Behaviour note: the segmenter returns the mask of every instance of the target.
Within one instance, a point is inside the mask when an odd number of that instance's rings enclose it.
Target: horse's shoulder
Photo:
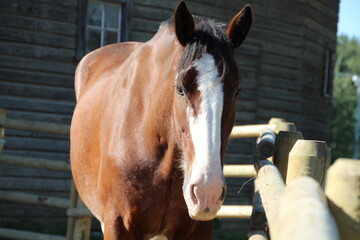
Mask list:
[[[119,43],[108,45],[91,52],[85,56],[83,58],[78,65],[76,70],[75,77],[75,93],[78,101],[83,92],[85,88],[86,88],[93,83],[104,73],[122,65],[125,60],[129,57],[134,50],[144,44],[140,42],[122,42],[124,43]]]

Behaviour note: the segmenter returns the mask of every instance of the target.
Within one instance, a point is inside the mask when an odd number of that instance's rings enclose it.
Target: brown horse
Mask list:
[[[252,21],[251,7],[247,5],[234,17],[225,30],[222,25],[206,19],[192,16],[184,2],[179,2],[172,18],[161,25],[156,35],[146,43],[133,42],[110,45],[97,50],[85,56],[77,68],[75,80],[77,104],[73,117],[71,129],[71,161],[73,177],[82,200],[101,223],[105,239],[151,239],[157,237],[164,239],[211,239],[211,221],[221,206],[226,192],[226,185],[222,171],[223,159],[228,137],[233,127],[236,108],[236,96],[242,86],[232,52],[244,41]]]

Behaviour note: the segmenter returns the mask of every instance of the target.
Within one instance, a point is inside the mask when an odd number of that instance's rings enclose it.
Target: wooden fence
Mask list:
[[[271,120],[269,124],[276,132],[275,153],[273,157],[263,160],[255,161],[256,178],[254,190],[253,207],[251,218],[251,224],[248,235],[249,240],[262,240],[269,239],[282,240],[289,239],[300,240],[305,239],[328,240],[338,240],[359,239],[360,233],[360,161],[353,159],[339,159],[329,168],[331,159],[329,150],[325,141],[304,140],[302,134],[296,131],[295,126],[289,126],[284,122],[274,127]],[[275,122],[282,121],[278,118]]]
[[[9,191],[0,191],[0,200],[16,202],[26,204],[34,204],[63,209],[67,211],[68,220],[66,237],[10,229],[0,228],[0,238],[13,239],[50,240],[78,240],[89,239],[90,235],[90,231],[91,217],[74,216],[72,212],[88,211],[80,199],[73,183],[71,183],[70,198],[66,199],[57,197],[41,196],[33,194]],[[70,132],[70,125],[39,122],[11,119],[6,119],[6,112],[4,109],[0,109],[0,153],[4,144],[5,128],[42,132],[47,133],[64,135],[68,136]],[[65,162],[60,162],[49,160],[19,156],[0,154],[0,165],[10,165],[48,170],[70,172],[70,164]]]
[[[221,218],[250,218],[251,224],[248,235],[249,239],[268,239],[269,232],[272,239],[353,239],[360,234],[360,202],[360,164],[359,160],[338,159],[332,167],[325,173],[330,163],[330,154],[325,142],[305,140],[300,132],[296,132],[296,126],[281,119],[270,119],[269,124],[242,126],[235,126],[229,138],[250,137],[258,138],[257,145],[260,155],[265,160],[255,161],[255,165],[224,165],[224,177],[256,177],[254,190],[253,205],[243,206],[222,206],[217,216]],[[68,218],[67,235],[64,237],[0,228],[0,237],[15,239],[32,239],[36,240],[45,239],[51,240],[90,239],[91,214],[81,201],[72,182],[69,199],[39,196],[32,194],[4,191],[0,191],[0,199],[28,204],[37,204],[66,209]],[[49,124],[19,120],[7,119],[5,111],[0,109],[0,150],[4,140],[4,128],[9,128],[58,134],[69,135],[69,126],[60,124]],[[64,162],[0,154],[0,164],[6,164],[34,168],[70,172],[70,165]],[[325,185],[325,193],[321,190]]]

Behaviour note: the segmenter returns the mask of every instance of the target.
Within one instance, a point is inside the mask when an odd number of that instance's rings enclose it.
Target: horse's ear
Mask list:
[[[230,22],[226,30],[226,32],[234,48],[239,47],[246,37],[248,33],[252,23],[253,15],[251,6],[248,3]]]
[[[194,27],[194,20],[192,15],[187,8],[185,2],[181,1],[177,6],[174,13],[175,23],[175,29],[176,35],[178,40],[182,46],[185,46],[189,40],[193,37],[195,25]]]

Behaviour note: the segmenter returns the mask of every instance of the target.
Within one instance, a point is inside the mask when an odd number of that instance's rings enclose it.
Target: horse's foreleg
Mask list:
[[[125,228],[122,218],[119,216],[113,216],[107,215],[109,216],[105,216],[105,220],[103,226],[104,240],[137,240],[138,238],[132,233]]]

